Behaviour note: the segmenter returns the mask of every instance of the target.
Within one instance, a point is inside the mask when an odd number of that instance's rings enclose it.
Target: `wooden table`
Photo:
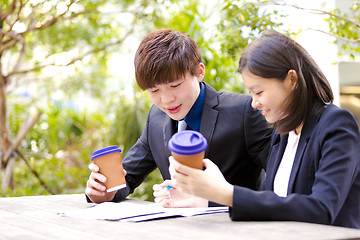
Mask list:
[[[121,239],[125,240],[138,239],[145,240],[149,239],[164,240],[173,239],[186,240],[197,239],[215,240],[223,239],[227,240],[232,239],[304,239],[308,240],[315,239],[341,239],[360,238],[360,230],[322,225],[296,222],[234,222],[229,219],[228,213],[221,213],[189,217],[170,218],[137,223],[127,222],[77,219],[58,215],[59,212],[70,211],[89,207],[94,204],[86,203],[84,194],[75,194],[71,195],[36,196],[24,197],[0,198],[0,240],[15,239],[68,239],[85,240],[98,239]],[[134,200],[130,200],[135,204],[145,204],[145,202]]]

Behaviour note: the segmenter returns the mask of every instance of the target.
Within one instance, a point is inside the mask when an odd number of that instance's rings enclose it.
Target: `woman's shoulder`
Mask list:
[[[350,119],[356,122],[355,118],[351,112],[345,109],[339,107],[334,104],[331,103],[326,106],[324,111],[323,111],[321,119],[324,120],[328,120],[326,119],[337,117],[335,118],[346,119]],[[334,120],[336,119],[331,119]]]
[[[322,114],[318,124],[322,128],[332,129],[333,128],[346,128],[351,129],[354,131],[359,132],[359,126],[356,119],[355,118],[351,112],[345,109],[339,107],[333,104],[328,104]]]

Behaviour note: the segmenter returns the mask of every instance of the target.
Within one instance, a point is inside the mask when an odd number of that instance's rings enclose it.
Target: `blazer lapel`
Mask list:
[[[165,149],[164,153],[167,155],[164,157],[168,158],[170,156],[170,152],[168,148],[168,142],[175,131],[173,121],[169,116],[165,114],[165,117],[163,127],[163,140]]]
[[[308,142],[309,136],[305,136],[302,132],[300,138],[293,164],[289,181],[288,188],[288,193],[289,195],[292,191],[296,177],[299,171],[300,166],[303,159],[303,155],[304,153]]]
[[[320,118],[321,114],[321,113],[314,115],[311,117],[306,121],[302,130],[299,142],[294,161],[289,181],[288,190],[288,194],[292,193],[293,191],[295,181],[301,165],[301,163],[303,159],[303,155],[306,150],[306,148],[313,130],[315,127]]]
[[[208,146],[209,146],[210,146],[218,116],[218,110],[214,109],[219,103],[218,100],[218,95],[215,89],[214,89],[207,84],[205,83],[206,90],[205,93],[205,97],[200,127],[200,133],[205,137],[208,142]],[[209,147],[208,147],[205,152],[205,156],[208,156]]]
[[[268,162],[266,170],[265,190],[272,190],[273,192],[273,183],[284,152],[287,144],[287,139],[288,135],[276,135],[274,138],[273,142],[271,145],[270,155],[268,157]]]

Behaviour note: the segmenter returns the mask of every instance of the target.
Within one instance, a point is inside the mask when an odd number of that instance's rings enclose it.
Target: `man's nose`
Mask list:
[[[164,91],[161,97],[161,101],[164,103],[168,103],[173,101],[175,98],[175,96],[169,91]]]

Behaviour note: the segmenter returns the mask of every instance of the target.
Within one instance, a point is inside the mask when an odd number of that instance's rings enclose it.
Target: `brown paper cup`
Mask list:
[[[198,169],[202,169],[203,167],[203,161],[205,153],[204,151],[197,154],[191,155],[183,155],[172,152],[171,153],[175,160],[187,166]]]
[[[123,169],[122,160],[120,153],[120,148],[116,151],[113,149],[109,151],[100,152],[102,153],[93,156],[93,161],[99,168],[99,172],[105,176],[107,180],[104,184],[107,188],[106,192],[111,192],[126,187],[126,183],[125,176]],[[98,150],[101,151],[103,150]]]
[[[207,148],[207,141],[201,133],[196,131],[188,130],[184,130],[173,135],[170,139],[168,143],[168,147],[174,159],[183,164],[190,167],[198,169],[203,169],[203,160],[205,155],[205,151]]]

